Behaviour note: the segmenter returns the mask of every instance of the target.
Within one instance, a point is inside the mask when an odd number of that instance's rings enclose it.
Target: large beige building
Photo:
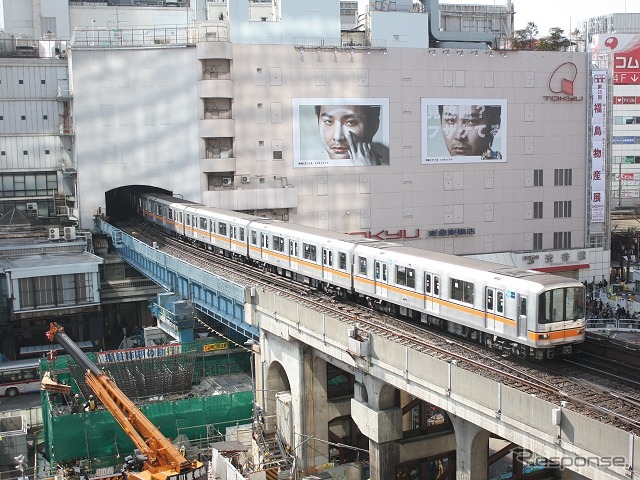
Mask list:
[[[432,1],[422,9],[395,1],[395,9],[377,7],[377,1],[359,8],[356,29],[341,30],[340,1],[306,2],[289,1],[277,2],[232,1],[207,3],[209,21],[199,21],[198,5],[171,8],[173,15],[192,19],[178,26],[152,25],[151,7],[71,6],[71,25],[81,25],[75,29],[68,49],[73,131],[73,160],[78,172],[77,197],[80,227],[92,228],[95,213],[109,211],[109,199],[118,188],[136,184],[157,187],[203,203],[339,231],[385,239],[458,255],[471,255],[519,266],[551,271],[590,281],[609,277],[607,220],[592,221],[589,122],[591,83],[587,54],[575,52],[518,52],[504,49],[504,37],[491,21],[483,32],[465,22],[461,32],[429,39],[436,13]],[[371,136],[378,163],[331,158],[324,146],[315,105],[373,107],[380,120]],[[482,151],[468,152],[446,145],[454,131],[441,120],[441,106],[469,113],[494,111],[490,124],[468,123],[462,137],[477,133],[487,141]]]

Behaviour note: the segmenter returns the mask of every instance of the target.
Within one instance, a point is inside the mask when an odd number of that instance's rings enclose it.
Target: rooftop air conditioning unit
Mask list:
[[[244,183],[250,183],[251,181],[251,176],[249,175],[242,175],[241,178],[241,182]]]
[[[60,229],[58,228],[52,227],[50,228],[49,229],[49,237],[48,235],[49,240],[58,240],[60,237]]]
[[[222,185],[225,186],[231,186],[232,184],[232,178],[230,177],[223,177],[222,180]]]
[[[68,241],[76,239],[76,232],[75,227],[71,226],[69,227],[64,227],[64,237],[66,241]]]

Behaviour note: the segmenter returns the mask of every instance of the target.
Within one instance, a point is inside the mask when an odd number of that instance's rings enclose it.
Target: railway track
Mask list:
[[[640,374],[637,370],[633,376],[627,371],[621,373],[620,365],[591,358],[583,361],[585,354],[572,359],[538,364],[524,362],[487,349],[482,346],[403,320],[364,306],[338,299],[327,293],[293,281],[285,277],[202,249],[173,237],[147,224],[138,222],[117,226],[127,233],[150,245],[156,242],[158,249],[240,284],[250,286],[258,285],[356,326],[360,331],[373,333],[448,362],[455,361],[458,366],[543,399],[575,411],[638,435],[640,434]]]

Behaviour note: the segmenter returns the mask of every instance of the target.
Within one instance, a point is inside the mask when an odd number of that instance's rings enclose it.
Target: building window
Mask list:
[[[534,218],[537,219],[543,218],[543,202],[534,202]]]
[[[48,115],[43,115],[43,120],[47,120],[48,119]]]
[[[26,149],[24,152],[23,150],[23,155],[28,155],[28,151]]]
[[[23,80],[19,80],[19,84],[21,85],[25,83],[24,82]]]
[[[46,155],[50,154],[50,150],[49,149],[45,149],[45,153]]]
[[[571,232],[554,232],[554,240],[553,249],[566,249],[571,248]]]
[[[41,78],[41,83],[42,85],[46,84],[46,80],[42,79]]]
[[[283,152],[281,151],[274,151],[273,154],[273,159],[276,160],[282,160],[283,158]]]
[[[554,169],[554,186],[561,186],[566,185],[564,186],[572,185],[572,169]]]
[[[3,115],[0,115],[0,120],[3,120],[4,119]]]
[[[24,115],[22,115],[21,118],[21,120],[26,120],[26,116]]]
[[[48,307],[68,306],[95,302],[93,295],[94,294],[91,274],[79,273],[81,274],[70,274],[51,276],[45,276],[25,278],[19,280],[21,309],[32,309]]]
[[[571,217],[571,213],[572,201],[554,201],[554,218],[564,218]]]
[[[541,169],[538,169],[534,170],[534,186],[542,186],[544,185],[543,178],[543,170]]]
[[[533,236],[533,250],[542,250],[543,246],[542,248],[543,233],[534,233]]]

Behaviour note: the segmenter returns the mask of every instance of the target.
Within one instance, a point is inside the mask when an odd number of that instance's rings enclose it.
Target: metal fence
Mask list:
[[[193,27],[177,26],[124,28],[120,27],[110,28],[77,28],[74,32],[71,42],[71,48],[85,48],[124,47],[159,47],[165,45],[177,46],[184,45],[192,45],[199,42],[228,41],[229,37],[228,26],[223,23]]]

